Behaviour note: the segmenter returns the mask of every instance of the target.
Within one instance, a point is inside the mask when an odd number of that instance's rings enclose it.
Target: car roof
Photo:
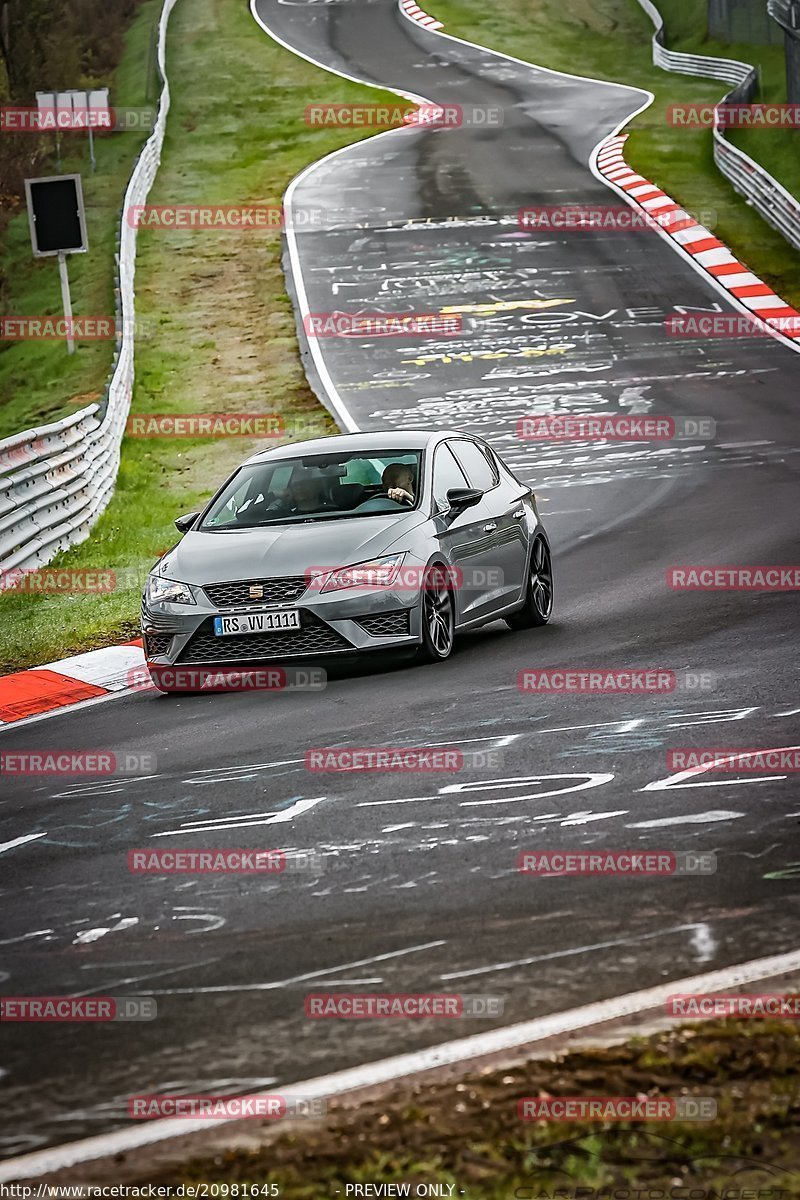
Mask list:
[[[406,451],[426,449],[447,438],[472,435],[454,430],[412,430],[353,433],[285,444],[256,453],[246,460],[246,464],[282,458],[291,458],[316,454],[363,452],[383,450]]]

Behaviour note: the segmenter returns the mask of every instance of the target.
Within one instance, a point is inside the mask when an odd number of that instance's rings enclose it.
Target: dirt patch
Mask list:
[[[763,1200],[800,1195],[800,1033],[796,1022],[728,1021],[662,1032],[615,1046],[580,1050],[506,1070],[484,1069],[457,1082],[400,1086],[388,1096],[356,1108],[331,1109],[327,1117],[289,1134],[267,1135],[258,1148],[233,1150],[144,1177],[140,1182],[176,1185],[191,1181],[232,1184],[277,1184],[285,1199],[356,1195],[353,1184],[409,1184],[413,1196],[417,1185],[453,1185],[452,1194],[494,1200],[513,1196],[521,1200],[590,1200],[597,1189],[652,1189],[648,1192],[618,1191],[619,1200]],[[518,1117],[518,1101],[535,1096],[638,1096],[713,1099],[717,1113],[715,1120],[557,1123],[550,1121],[524,1122]],[[615,1200],[613,1191],[603,1193],[603,1200]],[[393,1195],[372,1190],[360,1195]]]

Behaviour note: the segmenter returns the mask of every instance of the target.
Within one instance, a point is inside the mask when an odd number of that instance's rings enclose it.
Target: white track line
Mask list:
[[[297,244],[293,220],[291,216],[295,190],[311,173],[338,156],[348,153],[361,146],[361,140],[335,151],[309,165],[292,180],[284,195],[283,201],[287,214],[285,230],[298,307],[304,324],[310,310]],[[420,106],[428,106],[434,102],[415,94],[378,84],[350,75],[309,56],[283,40],[264,23],[257,11],[257,0],[250,0],[251,14],[262,30],[274,41],[286,50],[323,70],[374,90],[390,91]],[[359,426],[341,396],[331,376],[316,338],[307,337],[310,353],[333,410],[343,429],[349,432],[360,432]],[[412,131],[396,129],[373,135],[370,141]]]
[[[285,230],[298,307],[304,324],[310,310],[291,212],[296,189],[311,174],[324,164],[361,146],[360,141],[335,151],[309,165],[292,180],[284,194],[283,201],[287,214]],[[327,72],[374,90],[390,91],[418,105],[435,105],[431,99],[384,84],[378,84],[349,74],[307,55],[282,39],[262,20],[257,10],[257,0],[250,0],[251,14],[258,25],[269,37],[284,49]],[[359,432],[359,426],[337,389],[316,339],[306,338],[310,353],[333,410],[344,429],[350,432]],[[539,71],[575,79],[587,79],[598,84],[627,90],[645,95],[647,99],[627,120],[632,119],[653,102],[653,94],[632,86],[570,74],[539,66],[438,31],[430,29],[433,34]],[[403,133],[410,134],[412,130],[390,130],[373,136],[370,141]],[[401,7],[398,0],[398,10],[414,27],[420,24]],[[606,137],[617,133],[624,123]]]
[[[646,100],[599,141],[591,152],[588,165],[595,178],[622,196],[630,207],[637,208],[635,201],[611,180],[601,173],[597,165],[597,158],[610,138],[618,136],[623,129],[654,102],[655,96],[649,90],[626,84],[550,69],[480,45],[444,32],[430,30],[432,35],[475,48],[504,59],[555,75],[634,91],[646,96]],[[715,277],[708,274],[700,263],[680,246],[666,229],[656,225],[655,232],[733,307],[752,317],[752,310],[718,283]],[[763,327],[770,337],[797,353],[800,353],[800,344],[795,340],[787,338],[768,326]],[[414,25],[418,24],[400,7],[401,14]]]
[[[330,1099],[352,1091],[398,1080],[452,1064],[468,1064],[472,1060],[507,1051],[514,1051],[543,1040],[588,1029],[607,1022],[665,1008],[668,997],[677,993],[715,993],[800,970],[800,949],[679,980],[503,1028],[447,1042],[424,1050],[399,1055],[274,1090],[286,1098]],[[233,1122],[197,1120],[172,1119],[144,1122],[127,1129],[36,1152],[0,1163],[0,1183],[29,1179],[183,1136]],[[202,1154],[202,1142],[198,1142],[197,1152]]]
[[[285,230],[298,307],[304,324],[310,310],[291,212],[296,189],[312,173],[338,156],[347,154],[361,146],[361,140],[335,151],[309,165],[292,180],[285,193],[283,200],[287,215]],[[257,11],[257,0],[250,0],[251,14],[258,25],[272,40],[288,51],[325,71],[374,90],[390,91],[418,105],[431,106],[437,102],[420,95],[384,84],[379,84],[351,75],[306,54],[285,41],[267,26]],[[452,36],[430,28],[430,33],[538,71],[569,78],[588,81],[645,95],[647,99],[628,119],[632,119],[652,103],[654,94],[633,86],[552,70]],[[310,353],[333,410],[345,430],[358,433],[359,426],[337,389],[316,339],[307,338]],[[403,133],[409,135],[413,130],[389,130],[371,137],[369,142]],[[420,24],[401,8],[398,1],[398,11],[416,28]],[[620,125],[613,133],[619,132]]]
[[[0,844],[0,853],[4,853],[14,848],[46,836],[46,831],[43,832],[21,836],[10,841]]]

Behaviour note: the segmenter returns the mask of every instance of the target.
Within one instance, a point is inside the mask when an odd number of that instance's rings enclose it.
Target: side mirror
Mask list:
[[[188,531],[194,523],[199,515],[199,512],[194,512],[178,517],[174,522],[175,526],[180,533],[182,534]]]
[[[479,503],[483,496],[483,492],[479,489],[467,488],[454,488],[447,491],[446,497],[451,509],[455,512],[461,512]]]

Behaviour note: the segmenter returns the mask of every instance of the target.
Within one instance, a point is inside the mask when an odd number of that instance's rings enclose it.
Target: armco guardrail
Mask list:
[[[653,38],[653,63],[665,70],[716,79],[732,84],[740,84],[751,74],[756,75],[755,69],[749,64],[730,59],[720,59],[707,56],[701,56],[671,51],[666,48],[663,19],[652,0],[639,0],[640,5],[651,19],[656,29]]]
[[[134,376],[134,278],[137,229],[124,218],[131,206],[144,203],[159,167],[170,97],[165,68],[166,33],[169,16],[177,0],[164,0],[159,22],[158,61],[163,86],[154,127],[135,164],[125,195],[118,236],[118,343],[113,368],[102,405],[95,404],[50,425],[28,430],[0,441],[0,570],[35,568],[51,560],[55,554],[83,541],[111,498],[119,466],[121,444],[131,400]]]
[[[800,33],[800,7],[795,0],[767,0],[767,10],[770,16],[774,20],[786,31]]]
[[[715,163],[721,172],[773,228],[777,229],[791,245],[800,250],[800,201],[790,193],[758,163],[731,143],[725,136],[718,110],[727,103],[749,103],[755,96],[758,84],[758,71],[749,64],[738,61],[671,51],[666,48],[662,17],[651,0],[638,0],[641,6],[652,20],[656,31],[653,37],[653,63],[665,70],[715,79],[734,85],[733,90],[725,95],[715,111],[713,135]]]

